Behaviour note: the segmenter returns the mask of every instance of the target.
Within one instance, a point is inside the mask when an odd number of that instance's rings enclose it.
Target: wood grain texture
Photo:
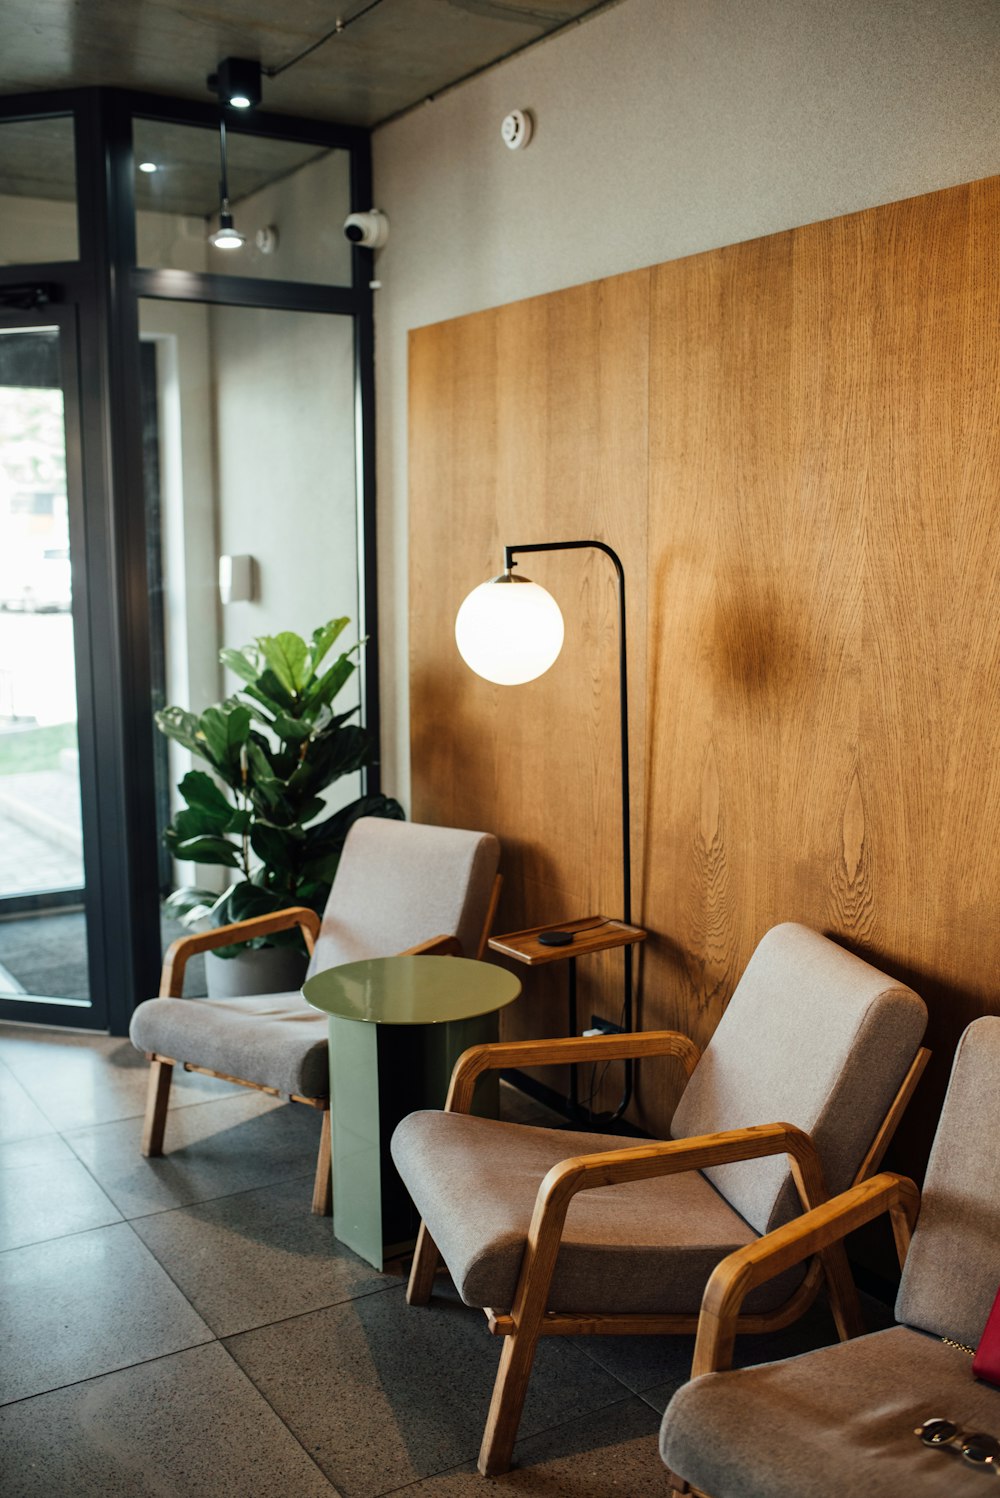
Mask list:
[[[453,647],[453,617],[467,590],[500,569],[502,544],[596,536],[622,553],[629,585],[635,920],[650,932],[638,961],[640,1026],[682,1030],[706,1044],[759,937],[779,920],[802,920],[912,984],[929,1003],[932,1062],[890,1157],[919,1178],[959,1032],[977,1014],[1000,1012],[994,909],[1000,878],[1000,595],[996,559],[1000,552],[1000,286],[994,250],[1000,179],[990,179],[424,329],[411,343],[411,617],[414,816],[498,833],[507,881],[497,927],[507,931],[615,908],[620,897],[613,582],[603,557],[532,557],[530,573],[557,594],[567,619],[567,648],[548,676],[517,690],[489,686],[468,673]],[[505,1030],[511,1037],[562,1033],[566,1004],[558,966],[531,979]],[[631,1117],[658,1134],[666,1129],[681,1080],[673,1069],[644,1064]],[[612,952],[580,964],[581,1015],[615,1009],[622,959]]]

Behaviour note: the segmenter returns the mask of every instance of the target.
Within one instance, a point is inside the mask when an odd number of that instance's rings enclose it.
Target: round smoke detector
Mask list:
[[[501,136],[506,146],[513,151],[525,148],[531,140],[533,128],[531,116],[528,112],[520,110],[514,110],[505,117],[501,126]]]

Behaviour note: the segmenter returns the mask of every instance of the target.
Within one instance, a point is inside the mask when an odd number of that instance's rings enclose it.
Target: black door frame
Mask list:
[[[145,523],[143,498],[138,316],[139,298],[152,297],[335,313],[354,319],[355,419],[358,528],[359,635],[368,639],[362,667],[362,719],[377,747],[379,738],[374,451],[374,342],[371,251],[353,247],[351,286],[256,281],[239,277],[136,267],[131,121],[134,116],[211,127],[218,123],[218,107],[113,89],[88,89],[0,98],[0,121],[69,115],[75,116],[79,260],[0,268],[0,289],[27,284],[49,288],[53,304],[43,312],[76,314],[79,430],[74,434],[82,477],[83,569],[74,568],[74,621],[82,619],[77,655],[91,1009],[46,1002],[0,1001],[0,1018],[104,1029],[125,1035],[134,1005],[157,991],[160,943]],[[372,207],[370,140],[366,130],[257,112],[226,122],[229,130],[317,144],[350,152],[351,211]],[[378,758],[365,775],[368,792],[380,790]]]

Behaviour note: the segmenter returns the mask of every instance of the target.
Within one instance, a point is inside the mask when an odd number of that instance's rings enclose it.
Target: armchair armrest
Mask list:
[[[700,1049],[686,1035],[671,1031],[648,1032],[494,1043],[470,1048],[459,1057],[454,1068],[444,1111],[466,1112],[470,1110],[476,1080],[485,1071],[514,1067],[596,1062],[652,1056],[674,1056],[681,1060],[687,1077],[691,1075],[701,1055]]]
[[[745,1297],[755,1286],[770,1280],[801,1261],[841,1243],[846,1235],[886,1211],[890,1213],[897,1252],[902,1267],[919,1208],[920,1194],[912,1180],[887,1171],[854,1186],[725,1258],[713,1271],[704,1294],[691,1376],[727,1369],[731,1363],[737,1320]]]
[[[826,1201],[827,1195],[820,1159],[809,1136],[793,1125],[780,1122],[673,1141],[643,1143],[619,1150],[569,1158],[550,1168],[537,1193],[516,1295],[508,1318],[492,1316],[497,1330],[505,1333],[528,1328],[538,1329],[543,1318],[570,1200],[580,1191],[777,1154],[787,1154],[804,1208],[810,1209]]]
[[[290,907],[275,913],[221,926],[174,940],[165,954],[160,983],[159,998],[182,996],[184,973],[188,960],[196,954],[234,943],[297,927],[301,929],[308,952],[312,953],[320,928],[320,919],[312,910],[305,907]]]

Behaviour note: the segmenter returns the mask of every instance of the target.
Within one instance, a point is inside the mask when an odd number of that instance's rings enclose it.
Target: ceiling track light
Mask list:
[[[209,75],[206,81],[208,88],[216,94],[223,107],[245,110],[252,109],[260,103],[262,95],[261,80],[261,66],[258,60],[229,57],[219,61],[216,72]]]
[[[224,115],[220,120],[220,208],[218,229],[209,236],[209,242],[214,248],[222,250],[236,250],[242,248],[247,238],[235,228],[229,202],[228,191],[226,126]]]

